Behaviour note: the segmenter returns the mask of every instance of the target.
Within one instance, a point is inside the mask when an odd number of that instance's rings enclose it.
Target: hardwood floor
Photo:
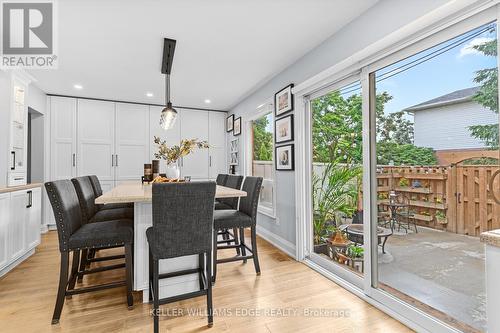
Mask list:
[[[163,311],[167,316],[160,318],[160,332],[167,332],[371,332],[413,332],[408,328],[304,265],[291,259],[265,241],[259,239],[259,246],[262,274],[256,277],[252,261],[245,264],[239,262],[219,265],[217,282],[214,288],[214,306],[216,310],[213,327],[208,329],[205,315],[188,315],[187,311],[205,311],[206,301],[203,297],[162,306]],[[60,260],[56,231],[42,235],[42,243],[33,256],[0,279],[0,332],[38,332],[152,332],[152,319],[149,314],[151,305],[141,303],[142,295],[136,292],[134,310],[127,310],[125,288],[120,288],[74,296],[65,303],[59,325],[50,324],[56,296]],[[83,285],[94,282],[106,282],[123,278],[124,269],[85,276]],[[314,309],[326,309],[327,316],[305,316],[304,311]],[[252,313],[246,317],[244,311],[259,309],[268,314],[259,316]],[[273,311],[297,310],[297,315],[280,316],[280,312]],[[345,310],[346,316],[328,316]]]

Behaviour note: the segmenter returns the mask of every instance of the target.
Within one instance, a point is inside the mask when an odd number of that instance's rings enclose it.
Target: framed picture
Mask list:
[[[276,170],[283,171],[289,171],[294,170],[294,145],[292,144],[288,144],[290,145],[287,145],[276,147],[275,155],[276,163]]]
[[[275,121],[275,143],[282,143],[290,141],[292,141],[294,138],[293,115],[288,115]]]
[[[236,136],[241,134],[241,117],[239,117],[234,120],[233,133],[233,135]]]
[[[229,132],[233,131],[234,115],[233,113],[231,116],[230,114],[230,116],[226,118],[226,131]]]
[[[285,113],[293,110],[294,106],[294,102],[292,92],[293,85],[292,83],[275,94],[275,99],[274,103],[275,109],[275,117],[277,117]]]

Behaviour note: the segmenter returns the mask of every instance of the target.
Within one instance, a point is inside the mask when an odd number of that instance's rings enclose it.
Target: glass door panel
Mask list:
[[[496,24],[491,23],[473,30],[377,71],[374,80],[375,87],[376,143],[376,212],[371,213],[378,218],[371,228],[377,228],[378,242],[384,239],[381,234],[387,235],[385,246],[372,255],[377,265],[376,287],[463,331],[472,332],[486,331],[485,257],[483,244],[478,240],[481,232],[500,228],[500,206],[489,189],[489,183],[500,186],[493,176],[498,169],[498,86]]]

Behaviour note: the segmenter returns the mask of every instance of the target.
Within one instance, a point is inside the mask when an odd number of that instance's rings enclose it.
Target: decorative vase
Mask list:
[[[177,162],[173,162],[175,163],[170,163],[166,165],[166,177],[169,178],[179,179],[180,177],[180,170],[178,166]]]

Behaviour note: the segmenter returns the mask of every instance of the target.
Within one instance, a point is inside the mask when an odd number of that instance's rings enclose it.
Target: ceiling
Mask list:
[[[163,41],[164,37],[176,39],[177,43],[172,72],[172,102],[176,105],[227,110],[238,102],[246,95],[284,69],[344,26],[374,4],[377,0],[354,1],[350,0],[182,0],[168,1],[64,0],[58,2],[58,52],[59,66],[57,70],[34,70],[30,72],[37,80],[36,85],[47,93],[159,104],[164,103],[164,76],[160,73]],[[74,84],[80,84],[84,89],[76,90]],[[146,97],[147,92],[153,93],[153,97]],[[204,102],[210,98],[210,105]]]

